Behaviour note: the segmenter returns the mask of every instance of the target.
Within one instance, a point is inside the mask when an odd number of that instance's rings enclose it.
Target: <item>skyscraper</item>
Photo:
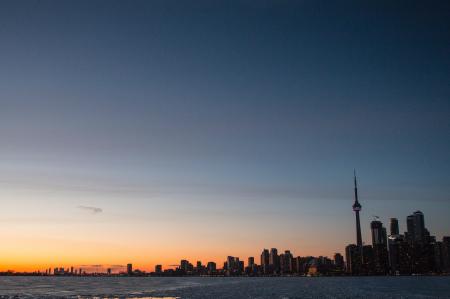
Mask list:
[[[385,229],[383,226],[382,222],[376,220],[371,222],[372,242],[372,246],[384,244],[385,246],[387,242],[387,238]]]
[[[361,256],[363,251],[359,249],[357,245],[353,244],[349,244],[345,249],[346,259],[346,269],[349,274],[356,275],[361,274],[362,262]]]
[[[269,261],[270,255],[268,249],[263,249],[262,253],[261,254],[261,260],[260,262],[262,270],[263,273],[267,274],[269,269]]]
[[[254,261],[254,257],[248,257],[248,267],[253,267],[254,263],[255,265]]]
[[[187,260],[182,260],[180,261],[180,265],[179,269],[184,272],[186,273],[192,271],[193,269],[193,265]]]
[[[390,235],[399,235],[399,228],[398,219],[396,218],[391,218],[390,221]]]
[[[337,269],[339,270],[343,270],[344,268],[344,260],[343,256],[339,253],[335,253],[334,258],[334,263]]]
[[[444,236],[442,240],[442,254],[443,268],[446,272],[450,272],[450,236]]]
[[[382,222],[376,220],[371,222],[372,241],[373,255],[374,260],[373,261],[375,269],[369,269],[367,270],[372,271],[376,274],[386,274],[388,271],[388,260],[387,241],[386,230],[383,226]]]
[[[292,272],[293,256],[289,250],[286,250],[284,254],[280,254],[279,257],[279,269],[281,273],[290,273]]]
[[[410,242],[415,243],[423,243],[425,240],[426,233],[427,231],[424,224],[424,216],[422,212],[420,211],[416,211],[411,215],[407,216],[407,237]]]
[[[231,256],[228,256],[227,259],[227,270],[232,271],[236,268],[236,262],[235,257]]]
[[[415,233],[414,230],[414,217],[413,215],[409,215],[408,217],[407,215],[407,231],[405,234],[406,239],[410,242],[413,242],[414,240]]]
[[[417,242],[424,242],[425,240],[425,231],[426,231],[424,223],[424,216],[422,212],[421,211],[417,211],[413,213],[414,219],[414,240]]]
[[[279,258],[278,253],[276,248],[271,248],[269,258],[269,263],[272,269],[270,269],[274,272],[278,272],[279,270]]]
[[[216,263],[212,262],[208,262],[207,265],[208,273],[211,274],[216,271]]]
[[[399,274],[408,274],[410,269],[410,248],[403,235],[390,235],[388,241],[388,249],[389,259],[390,273],[394,275]]]
[[[355,200],[353,206],[352,205],[354,213],[355,211],[356,223],[356,233],[357,245],[360,251],[361,253],[362,251],[362,240],[361,231],[360,220],[359,211],[360,213],[362,207],[358,200],[357,184],[356,173],[355,171],[354,173],[354,194]]]

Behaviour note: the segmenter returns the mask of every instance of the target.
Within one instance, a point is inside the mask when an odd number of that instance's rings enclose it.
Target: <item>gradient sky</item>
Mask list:
[[[29,1],[0,1],[0,270],[17,269],[35,270],[57,265],[124,264],[129,262],[149,271],[156,263],[175,264],[182,258],[218,261],[220,266],[228,255],[258,257],[263,248],[291,249],[295,255],[331,255],[355,240],[352,175],[355,167],[359,176],[364,241],[370,243],[369,221],[377,214],[386,225],[390,217],[398,217],[404,232],[406,216],[416,210],[424,211],[427,228],[439,238],[450,233],[450,3],[446,1]]]

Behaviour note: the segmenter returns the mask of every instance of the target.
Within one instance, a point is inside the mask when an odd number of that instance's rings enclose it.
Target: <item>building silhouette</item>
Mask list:
[[[189,273],[193,271],[193,266],[188,260],[184,260],[184,259],[180,261],[180,265],[179,270],[181,273]]]
[[[279,268],[280,273],[288,274],[293,272],[293,256],[290,251],[291,250],[286,250],[284,253],[279,255],[279,264],[280,270]]]
[[[344,270],[345,267],[344,258],[340,253],[335,253],[334,256],[334,265],[335,265],[337,270],[341,271]]]
[[[255,264],[254,259],[254,257],[248,257],[248,266],[251,267]]]
[[[442,242],[442,254],[441,252],[442,258],[442,267],[445,272],[450,273],[450,236],[445,236],[447,237],[443,237]]]
[[[362,263],[361,254],[360,248],[357,245],[353,244],[348,244],[345,249],[346,263],[346,269],[348,274],[355,275],[361,274]]]
[[[372,243],[373,251],[373,262],[374,268],[372,269],[368,268],[375,274],[387,274],[389,269],[388,262],[387,239],[386,230],[383,226],[381,221],[376,220],[371,222]]]
[[[422,243],[426,242],[427,231],[425,227],[424,215],[421,211],[417,211],[413,213],[414,225],[414,235],[413,239],[415,242]]]
[[[159,264],[155,266],[155,273],[160,274],[162,273],[162,265]]]
[[[269,249],[263,249],[262,254],[261,252],[260,263],[261,267],[264,274],[268,274],[270,270],[269,263],[270,258],[270,254],[268,250]]]
[[[269,264],[271,269],[270,269],[272,273],[277,273],[279,272],[280,264],[277,248],[271,248],[269,258]]]
[[[396,218],[391,218],[390,221],[390,236],[399,235],[399,226],[398,219]]]
[[[209,275],[210,273],[210,275],[215,273],[216,271],[216,263],[212,262],[208,262],[207,265],[207,270]]]
[[[403,235],[395,234],[397,235],[390,235],[388,239],[389,264],[389,271],[391,275],[396,275],[405,274],[409,272],[409,247]]]

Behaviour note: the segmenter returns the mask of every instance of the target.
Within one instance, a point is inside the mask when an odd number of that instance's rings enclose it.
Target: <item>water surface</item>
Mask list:
[[[244,277],[236,278],[192,277],[167,278],[152,277],[0,277],[0,298],[82,298],[90,299],[95,298],[159,298],[163,297],[184,299],[189,298],[278,298],[282,299],[301,298],[450,298],[450,277],[328,277],[310,278],[304,277],[248,278]]]

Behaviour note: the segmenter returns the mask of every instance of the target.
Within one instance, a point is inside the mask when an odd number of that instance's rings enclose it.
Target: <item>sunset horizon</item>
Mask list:
[[[229,249],[228,247],[216,249],[217,254],[212,254],[202,247],[219,246],[220,244],[208,244],[204,240],[200,246],[195,245],[186,249],[181,249],[176,246],[176,242],[168,242],[159,246],[147,246],[145,241],[138,241],[134,240],[132,244],[115,243],[106,241],[90,246],[95,246],[95,250],[87,246],[81,248],[82,242],[72,241],[72,244],[58,243],[58,239],[50,239],[45,243],[49,246],[40,255],[36,247],[28,248],[24,245],[24,251],[6,254],[7,260],[0,259],[0,272],[12,271],[17,272],[43,272],[57,268],[82,270],[87,273],[104,273],[108,269],[112,269],[112,273],[126,273],[127,264],[133,264],[135,268],[149,273],[154,271],[156,265],[160,265],[165,269],[176,269],[179,265],[179,260],[200,261],[204,263],[211,262],[221,265],[230,254],[240,257],[246,260],[250,257],[258,258],[259,254],[251,246],[246,244],[245,249]],[[328,250],[321,247],[315,249],[316,244],[306,244],[303,249],[298,246],[296,240],[289,242],[284,241],[284,247],[269,245],[262,246],[261,248],[278,248],[282,251],[289,250],[300,256],[320,256],[331,257],[336,253],[345,254],[345,246],[349,243],[356,243],[350,239],[349,241],[345,240],[334,249]],[[370,237],[369,220],[363,223],[364,244],[370,244]],[[93,214],[102,213],[103,209],[86,206],[78,206],[82,210],[87,210]],[[371,220],[386,218],[386,223],[389,218],[372,215]],[[445,233],[435,235],[439,240]],[[406,221],[399,226],[406,229]],[[78,254],[70,254],[72,247]],[[61,254],[63,247],[66,254]],[[255,244],[263,244],[257,240]],[[21,263],[14,263],[17,259]],[[350,227],[347,231],[353,231]],[[79,255],[83,257],[74,258]],[[366,216],[362,218],[368,220]]]

